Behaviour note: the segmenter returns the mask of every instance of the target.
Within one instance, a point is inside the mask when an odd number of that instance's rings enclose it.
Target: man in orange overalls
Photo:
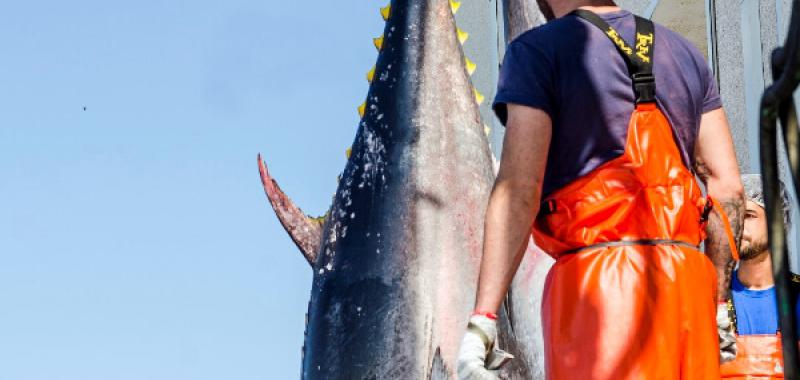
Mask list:
[[[762,187],[761,175],[750,174],[742,176],[747,202],[739,266],[732,276],[732,297],[730,306],[735,310],[738,352],[735,360],[721,366],[722,379],[783,379],[783,361],[781,337],[779,331],[777,305],[771,257],[768,243],[767,224]],[[786,230],[790,228],[790,204],[782,182],[780,188]],[[792,275],[792,299],[797,299],[799,285],[797,275]]]
[[[495,340],[494,319],[519,264],[531,231],[537,244],[557,260],[546,280],[542,315],[547,379],[718,379],[720,359],[731,360],[736,352],[726,304],[733,256],[741,234],[744,198],[732,141],[715,83],[706,62],[693,46],[677,34],[616,7],[611,0],[540,0],[540,7],[553,20],[520,36],[509,45],[501,72],[495,110],[507,127],[500,170],[487,208],[484,249],[476,307],[459,352],[459,377],[463,379],[493,379],[486,362]],[[695,177],[701,178],[713,203],[702,194]],[[706,254],[698,248],[705,239]]]

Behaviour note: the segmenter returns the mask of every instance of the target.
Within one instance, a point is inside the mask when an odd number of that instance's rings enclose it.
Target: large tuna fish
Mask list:
[[[458,346],[474,302],[482,242],[484,213],[493,179],[492,160],[448,0],[393,0],[381,49],[359,129],[331,207],[324,221],[307,217],[279,190],[259,158],[262,180],[269,199],[280,220],[313,267],[314,277],[304,343],[303,379],[454,379]],[[520,352],[506,314],[502,313],[500,345],[520,358],[506,365],[501,376],[510,379],[531,379],[525,353]]]

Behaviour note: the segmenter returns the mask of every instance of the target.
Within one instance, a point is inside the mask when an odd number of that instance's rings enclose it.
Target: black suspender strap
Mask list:
[[[632,80],[636,100],[636,104],[655,102],[655,79],[653,75],[653,64],[652,60],[654,47],[654,24],[649,20],[635,15],[636,29],[636,44],[632,47],[623,39],[619,33],[604,20],[596,14],[590,11],[582,9],[576,9],[572,13],[596,26],[606,34],[621,54],[628,68],[629,74]]]
[[[655,33],[652,21],[635,15],[636,27],[636,46],[635,44],[636,55],[639,63],[635,65],[636,71],[632,72],[631,76],[633,80],[634,90],[636,94],[636,104],[648,102],[650,103],[655,102],[656,97],[655,90],[656,89],[655,78],[653,74],[653,65],[654,37]]]

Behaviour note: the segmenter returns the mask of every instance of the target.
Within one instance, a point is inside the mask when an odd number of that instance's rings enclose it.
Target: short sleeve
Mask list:
[[[704,59],[701,59],[702,64],[702,70],[701,72],[705,93],[703,101],[702,113],[706,113],[722,107],[722,104],[716,80],[710,68]]]
[[[493,105],[493,110],[504,126],[507,121],[507,104],[518,104],[540,109],[552,117],[554,101],[554,82],[552,60],[541,46],[537,46],[529,41],[518,38],[508,46],[500,72],[498,83],[498,90]]]

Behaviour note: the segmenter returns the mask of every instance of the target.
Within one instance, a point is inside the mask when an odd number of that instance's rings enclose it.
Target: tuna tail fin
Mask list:
[[[313,218],[308,216],[298,207],[294,203],[280,188],[277,183],[270,175],[264,162],[259,153],[258,158],[259,170],[262,183],[268,199],[280,222],[311,266],[313,267],[318,253],[321,240],[324,217],[320,218]]]

